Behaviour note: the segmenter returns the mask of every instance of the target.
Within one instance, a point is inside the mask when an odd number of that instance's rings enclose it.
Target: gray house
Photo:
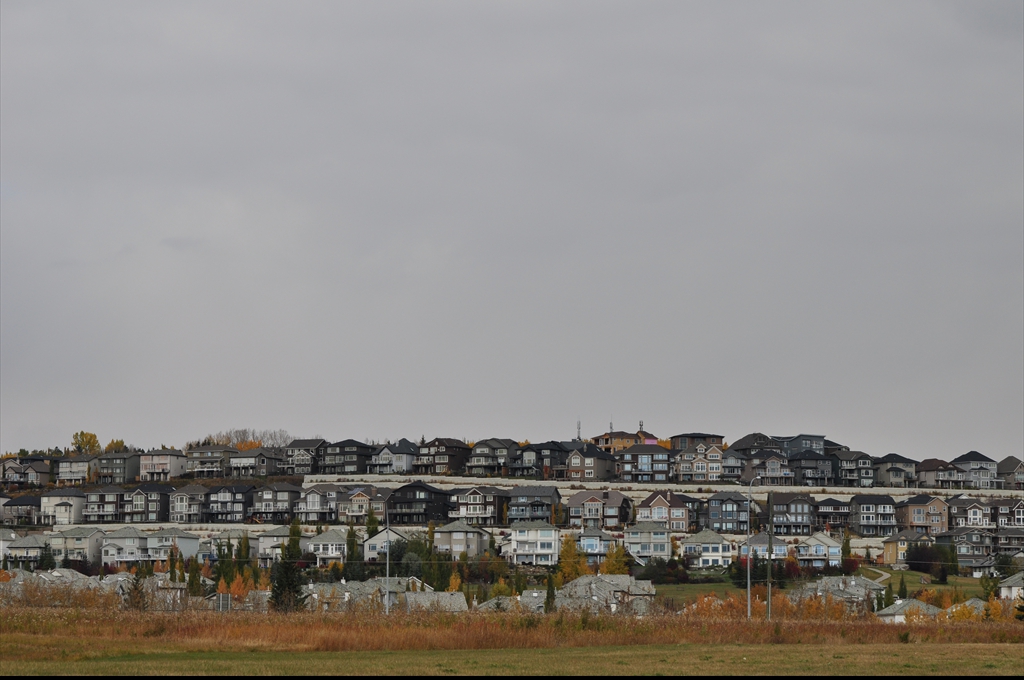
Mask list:
[[[521,521],[550,521],[554,515],[554,511],[561,502],[561,496],[556,486],[536,485],[534,486],[516,486],[511,489],[509,500],[508,519],[509,523]]]

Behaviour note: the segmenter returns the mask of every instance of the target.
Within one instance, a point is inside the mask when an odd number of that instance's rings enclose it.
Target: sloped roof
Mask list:
[[[453,612],[462,612],[470,610],[461,590],[454,592],[405,592],[406,605],[408,610],[435,610]]]
[[[703,529],[703,530],[686,538],[681,542],[684,544],[691,544],[716,543],[720,544],[729,542],[711,529]]]
[[[951,463],[968,462],[984,462],[995,463],[995,461],[977,451],[972,450],[952,460]]]
[[[1001,475],[1014,472],[1023,466],[1024,466],[1024,461],[1014,456],[1008,456],[997,463],[997,474]]]
[[[916,611],[924,615],[930,616],[934,616],[943,611],[942,609],[915,599],[907,599],[876,612],[875,615],[880,617],[887,616],[905,615],[908,611]]]

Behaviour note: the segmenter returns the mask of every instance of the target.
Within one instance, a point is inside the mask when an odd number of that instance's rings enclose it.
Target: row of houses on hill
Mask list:
[[[637,433],[611,431],[587,441],[579,440],[521,444],[513,439],[486,439],[469,444],[454,438],[438,438],[416,444],[407,439],[376,445],[349,439],[333,442],[322,439],[299,439],[282,448],[263,447],[241,451],[227,446],[207,445],[181,451],[167,449],[59,457],[27,456],[4,459],[0,473],[7,484],[44,484],[50,481],[63,485],[163,482],[183,477],[241,479],[312,474],[325,475],[454,475],[582,481],[617,481],[643,483],[746,483],[757,477],[769,486],[822,486],[958,489],[1024,489],[1024,461],[1011,455],[998,462],[974,450],[948,461],[932,458],[919,462],[893,452],[878,457],[854,450],[815,434],[781,438],[752,432],[727,447],[721,434],[687,433],[668,438],[669,446],[641,428]]]

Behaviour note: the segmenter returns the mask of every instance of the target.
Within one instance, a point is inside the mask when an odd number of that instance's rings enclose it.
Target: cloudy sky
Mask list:
[[[1024,405],[1024,16],[1020,2],[787,3],[527,2],[338,3],[334,2],[4,2],[0,11],[0,450],[67,446],[81,428],[141,446],[176,445],[228,427],[285,428],[295,435],[362,439],[454,437],[572,438],[581,418],[584,437],[639,424],[663,438],[680,432],[822,434],[867,453],[950,458],[975,448],[996,459],[1020,454]]]

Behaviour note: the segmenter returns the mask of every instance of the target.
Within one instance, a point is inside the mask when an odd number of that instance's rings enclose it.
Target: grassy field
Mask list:
[[[868,617],[829,619],[822,610],[815,619],[808,608],[799,619],[747,622],[738,609],[730,615],[723,604],[706,604],[689,609],[687,614],[637,618],[561,613],[557,615],[508,614],[392,613],[391,617],[369,610],[331,614],[304,612],[291,614],[219,613],[209,611],[145,612],[98,608],[5,606],[0,609],[0,674],[339,674],[796,674],[1021,674],[1024,623],[1007,619],[978,622],[931,621],[895,626]]]
[[[737,588],[730,582],[722,583],[686,584],[656,585],[657,596],[674,599],[677,604],[689,603],[701,596],[710,593],[714,593],[720,597],[724,597],[727,593],[745,594],[745,590]]]
[[[314,652],[250,648],[230,651],[192,650],[188,644],[138,640],[97,646],[86,640],[34,639],[25,635],[5,636],[0,645],[2,675],[180,675],[225,674],[258,675],[276,674],[439,675],[605,675],[628,674],[669,675],[687,674],[720,675],[811,674],[1019,675],[1023,669],[1019,644],[957,644],[807,645],[677,644],[529,649]]]

